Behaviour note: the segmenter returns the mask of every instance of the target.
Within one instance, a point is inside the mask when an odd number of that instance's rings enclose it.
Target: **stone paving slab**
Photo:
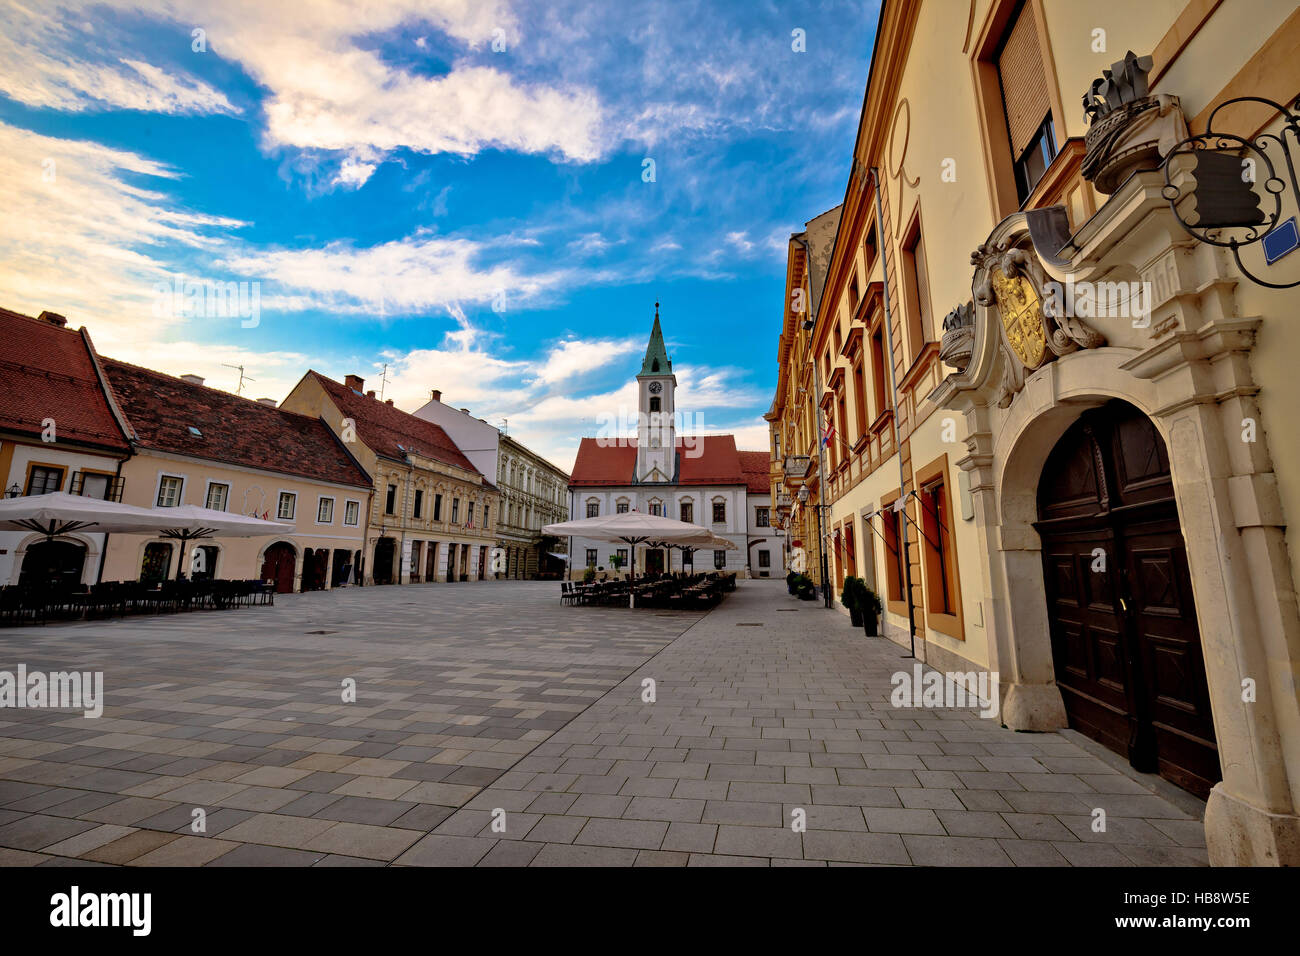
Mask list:
[[[276,607],[0,631],[0,669],[105,671],[106,709],[97,721],[63,710],[0,710],[0,865],[506,866],[899,865],[1133,866],[1206,865],[1203,827],[1188,801],[1172,802],[1063,734],[1015,734],[967,709],[897,710],[889,703],[892,675],[913,665],[893,643],[863,637],[841,614],[788,597],[780,582],[747,581],[711,614],[560,607],[555,584],[418,585],[279,597]],[[357,702],[344,703],[339,690],[348,677],[357,683]],[[190,830],[195,809],[206,812],[206,834]],[[1098,808],[1106,810],[1106,831],[1092,830]],[[642,700],[645,680],[654,681],[655,701]]]

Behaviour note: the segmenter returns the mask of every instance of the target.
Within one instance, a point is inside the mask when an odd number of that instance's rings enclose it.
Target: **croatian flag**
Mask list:
[[[835,433],[834,425],[828,421],[823,429],[822,436],[822,443],[823,447],[828,446],[833,438]]]

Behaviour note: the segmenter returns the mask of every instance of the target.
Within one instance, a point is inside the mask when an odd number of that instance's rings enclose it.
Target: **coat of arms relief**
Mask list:
[[[1032,252],[1019,243],[1028,241],[1025,235],[1008,240],[988,242],[977,248],[970,259],[976,270],[973,287],[975,303],[995,314],[1000,322],[1001,379],[999,384],[998,407],[1007,407],[1024,385],[1027,376],[1048,362],[1082,348],[1096,348],[1105,344],[1105,338],[1080,320],[1045,307],[1043,289],[1049,280]]]

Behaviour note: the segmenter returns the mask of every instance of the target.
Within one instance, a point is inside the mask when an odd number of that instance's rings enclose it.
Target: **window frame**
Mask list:
[[[231,489],[231,483],[209,479],[206,483],[204,495],[204,507],[213,510],[225,512],[229,512],[229,501]],[[218,508],[214,508],[212,504],[212,493],[215,488],[224,488],[224,497],[222,501],[222,507]]]
[[[277,520],[284,521],[296,521],[296,505],[297,493],[286,490],[279,490],[277,496],[277,511],[276,509]],[[284,513],[284,505],[286,496],[289,500],[290,512],[287,516]]]
[[[156,508],[169,507],[176,507],[184,504],[184,492],[186,481],[186,476],[178,474],[161,472],[158,476],[154,500]],[[164,483],[170,481],[179,482],[175,501],[170,504],[164,504],[162,500],[162,494]]]
[[[360,502],[359,499],[344,499],[343,527],[359,527]],[[354,520],[350,521],[348,519],[349,509],[353,514]]]
[[[70,472],[68,466],[44,462],[28,461],[24,485],[24,497],[32,495],[32,482],[35,471],[40,470],[46,472],[58,472],[58,480],[52,491],[48,489],[48,481],[43,483],[45,489],[40,494],[56,493],[61,491],[65,480]]]
[[[335,498],[332,496],[324,496],[318,496],[318,503],[316,519],[316,524],[331,525],[334,523],[334,514]],[[328,517],[322,519],[321,515],[324,505],[328,502],[329,507],[328,510]]]

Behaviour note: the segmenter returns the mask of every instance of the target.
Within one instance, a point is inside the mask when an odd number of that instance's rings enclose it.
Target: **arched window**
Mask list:
[[[650,404],[649,410],[652,412],[657,412],[661,411],[661,400],[659,396],[651,396],[649,400]]]

